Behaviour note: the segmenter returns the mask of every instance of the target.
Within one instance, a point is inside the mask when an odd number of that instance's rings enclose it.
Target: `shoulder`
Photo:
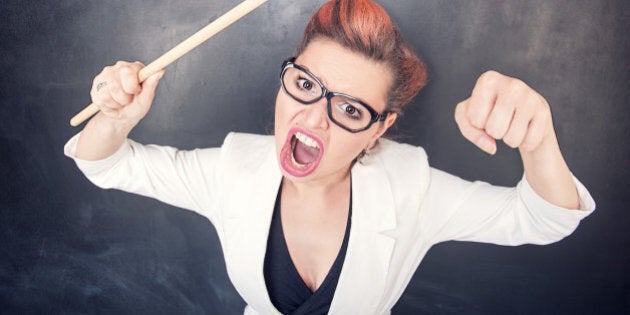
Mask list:
[[[362,167],[382,169],[386,175],[390,184],[394,190],[405,187],[410,188],[414,186],[416,187],[411,189],[416,192],[426,190],[429,181],[430,173],[430,168],[427,155],[422,147],[415,146],[386,139],[381,139],[376,147],[370,152],[368,157],[361,162]]]
[[[254,168],[258,167],[263,162],[269,158],[275,157],[275,144],[274,137],[270,135],[264,135],[244,133],[238,133],[232,132],[227,135],[221,148],[222,165],[229,164],[241,167]]]
[[[422,158],[426,160],[427,158],[425,151],[422,147],[412,145],[404,143],[397,142],[393,140],[385,139],[380,139],[379,143],[375,149],[380,153],[390,156],[394,157],[407,156],[411,154]]]
[[[254,150],[263,148],[267,148],[274,145],[274,137],[270,135],[262,135],[258,134],[244,133],[230,132],[226,137],[222,146],[222,148],[227,149],[235,149]]]
[[[381,164],[388,169],[394,170],[405,169],[410,170],[409,168],[420,170],[429,169],[428,158],[425,151],[422,147],[414,146],[409,144],[401,143],[387,139],[381,139],[378,144],[370,154],[368,160],[372,159],[376,162]]]
[[[426,153],[422,147],[400,143],[390,140],[382,139],[376,147],[370,152],[368,157],[355,165],[357,184],[364,181],[370,183],[369,186],[378,186],[379,198],[385,203],[396,204],[395,208],[398,216],[408,218],[407,215],[415,216],[428,190],[430,179],[430,169]],[[412,220],[408,222],[416,222]]]

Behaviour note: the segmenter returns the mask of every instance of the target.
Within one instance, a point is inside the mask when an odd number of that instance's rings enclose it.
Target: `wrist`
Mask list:
[[[111,118],[102,113],[99,113],[91,119],[82,131],[78,140],[75,155],[77,158],[85,160],[99,160],[107,157],[116,152],[125,141],[130,132],[137,123],[132,120],[124,120]]]
[[[100,112],[88,123],[94,124],[101,134],[111,136],[118,137],[122,137],[126,138],[131,131],[140,121],[136,119],[125,119],[113,118],[108,116],[101,112]]]
[[[579,206],[579,200],[571,172],[567,165],[561,152],[559,146],[555,133],[552,129],[539,145],[535,149],[528,151],[520,149],[520,151],[526,178],[530,185],[537,194],[547,201],[558,206],[570,209],[577,209]]]

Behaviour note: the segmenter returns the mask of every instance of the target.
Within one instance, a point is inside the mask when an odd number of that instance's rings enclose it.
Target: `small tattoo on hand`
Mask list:
[[[107,84],[107,82],[105,81],[103,82],[101,82],[97,84],[96,89],[97,92],[102,88],[106,86]]]

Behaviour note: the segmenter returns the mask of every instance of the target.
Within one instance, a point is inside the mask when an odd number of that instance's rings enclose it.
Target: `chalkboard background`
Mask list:
[[[88,103],[92,77],[117,59],[149,62],[235,5],[236,1],[214,0],[162,1],[30,1],[4,0],[0,5],[0,245],[0,313],[211,314],[240,314],[245,305],[228,280],[214,227],[202,216],[145,198],[116,191],[101,190],[90,184],[62,152],[63,143],[80,129],[70,127],[67,120]],[[598,211],[584,221],[575,233],[561,242],[546,246],[502,247],[482,244],[449,242],[433,247],[395,308],[393,314],[630,313],[630,236],[629,145],[630,53],[630,2],[623,0],[599,1],[431,1],[399,0],[382,2],[430,69],[430,83],[408,108],[395,133],[399,140],[425,147],[434,166],[468,179],[478,179],[511,186],[520,178],[522,170],[517,152],[501,145],[497,156],[487,156],[462,138],[452,118],[455,104],[468,96],[477,76],[489,68],[521,78],[545,96],[551,105],[560,144],[572,171],[585,183],[598,203]],[[219,145],[228,131],[267,133],[271,130],[278,72],[281,61],[292,54],[307,20],[322,1],[273,0],[169,67],[162,80],[153,109],[131,136],[140,142],[173,145],[184,149]]]

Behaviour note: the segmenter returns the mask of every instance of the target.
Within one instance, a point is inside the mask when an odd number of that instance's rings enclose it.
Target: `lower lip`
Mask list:
[[[280,162],[283,169],[286,173],[294,177],[304,177],[309,175],[316,170],[323,155],[323,146],[319,143],[320,150],[320,154],[319,158],[314,161],[303,166],[299,166],[295,164],[292,160],[293,154],[293,149],[291,143],[291,141],[297,131],[301,131],[299,130],[291,129],[287,135],[287,139],[280,153]]]

